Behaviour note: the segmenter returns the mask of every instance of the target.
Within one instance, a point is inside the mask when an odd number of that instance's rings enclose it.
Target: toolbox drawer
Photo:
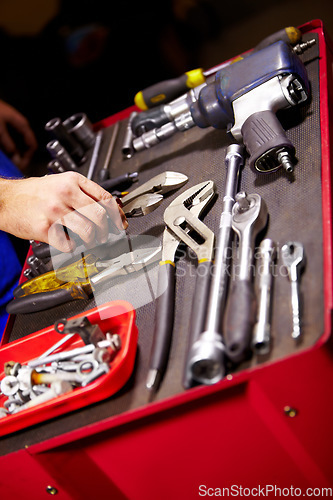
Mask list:
[[[254,173],[246,164],[241,173],[241,188],[248,192],[260,194],[267,203],[269,215],[267,236],[276,240],[280,248],[288,240],[302,240],[307,258],[306,268],[301,281],[303,300],[302,320],[303,326],[302,342],[296,345],[291,336],[290,284],[278,260],[278,272],[275,279],[272,325],[273,349],[264,359],[252,358],[215,385],[184,390],[182,384],[184,357],[186,352],[195,275],[196,261],[188,255],[180,262],[181,270],[176,283],[176,314],[168,369],[160,389],[152,401],[145,388],[153,330],[154,302],[138,307],[136,314],[139,337],[137,360],[133,375],[123,390],[115,397],[1,439],[0,467],[4,478],[14,463],[26,461],[30,477],[39,470],[38,480],[34,479],[35,498],[42,498],[47,485],[55,486],[63,498],[84,498],[108,491],[113,498],[145,499],[196,498],[208,489],[236,485],[251,488],[266,484],[284,487],[314,488],[333,487],[331,465],[333,404],[329,395],[333,380],[331,325],[332,301],[332,252],[331,151],[332,129],[328,126],[332,105],[332,46],[324,33],[321,21],[313,21],[301,27],[305,37],[317,37],[317,46],[304,54],[312,91],[311,102],[294,113],[280,115],[289,137],[295,145],[298,162],[292,179],[280,171],[262,176]],[[126,161],[121,159],[120,146],[130,109],[122,114],[107,119],[99,125],[112,128],[114,121],[121,119],[112,175],[118,175],[126,171],[139,171],[141,182],[166,169],[186,173],[193,184],[210,179],[215,181],[219,197],[203,220],[214,232],[218,229],[225,175],[224,159],[228,141],[225,132],[211,129],[191,129]],[[9,342],[52,324],[59,317],[71,316],[91,308],[95,303],[78,301],[43,312],[18,316],[5,334]],[[147,234],[161,238],[163,230],[163,212],[164,204],[147,217],[131,221],[129,231],[133,234]],[[10,492],[9,483],[1,478],[0,493]],[[104,289],[105,301],[113,300],[115,291]],[[67,464],[70,459],[72,467],[69,478]],[[26,471],[18,477],[26,481]]]

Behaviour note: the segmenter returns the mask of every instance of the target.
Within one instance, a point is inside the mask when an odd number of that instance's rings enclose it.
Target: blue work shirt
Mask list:
[[[7,233],[0,230],[0,340],[2,337],[3,333],[8,317],[6,310],[6,305],[13,297],[13,290],[17,284],[22,268],[22,266],[20,262],[11,239]],[[13,163],[0,150],[0,177],[17,178],[23,177],[21,173]]]

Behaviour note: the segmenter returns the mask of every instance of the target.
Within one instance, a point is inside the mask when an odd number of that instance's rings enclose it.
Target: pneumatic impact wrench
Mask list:
[[[306,101],[311,94],[306,69],[299,56],[300,49],[296,50],[284,41],[278,41],[270,45],[252,53],[217,72],[213,81],[203,85],[195,92],[189,93],[164,107],[172,118],[168,122],[141,135],[133,140],[133,146],[136,151],[141,151],[158,143],[177,132],[196,126],[203,128],[211,126],[218,129],[226,129],[239,142],[243,142],[250,156],[249,165],[260,172],[273,172],[281,166],[288,172],[293,172],[295,150],[276,115],[277,111],[298,105]],[[302,44],[302,51],[312,46],[316,40],[311,40]],[[173,108],[182,110],[180,114],[173,113]]]

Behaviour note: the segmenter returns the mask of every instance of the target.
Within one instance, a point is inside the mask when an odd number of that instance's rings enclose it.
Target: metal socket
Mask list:
[[[74,136],[75,138],[81,145],[85,150],[89,150],[94,145],[95,141],[95,134],[93,130],[93,126],[85,113],[78,113],[73,115],[66,119],[63,123],[64,126],[70,134]]]

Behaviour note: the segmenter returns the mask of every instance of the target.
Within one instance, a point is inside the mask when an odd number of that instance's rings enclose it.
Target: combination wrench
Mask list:
[[[300,303],[299,284],[300,274],[305,264],[305,257],[303,245],[299,242],[288,241],[281,249],[281,255],[283,263],[287,269],[291,285],[291,299],[293,319],[293,325],[292,338],[298,340],[301,334],[300,315]]]
[[[263,230],[266,225],[268,216],[266,204],[258,194],[252,194],[248,195],[242,191],[236,195],[236,201],[232,211],[232,227],[238,236],[239,244],[239,257],[237,271],[234,275],[226,310],[224,334],[224,340],[228,357],[233,363],[238,363],[244,360],[250,351],[252,333],[256,318],[256,299],[253,281],[253,260],[254,256],[255,240],[258,234]]]

